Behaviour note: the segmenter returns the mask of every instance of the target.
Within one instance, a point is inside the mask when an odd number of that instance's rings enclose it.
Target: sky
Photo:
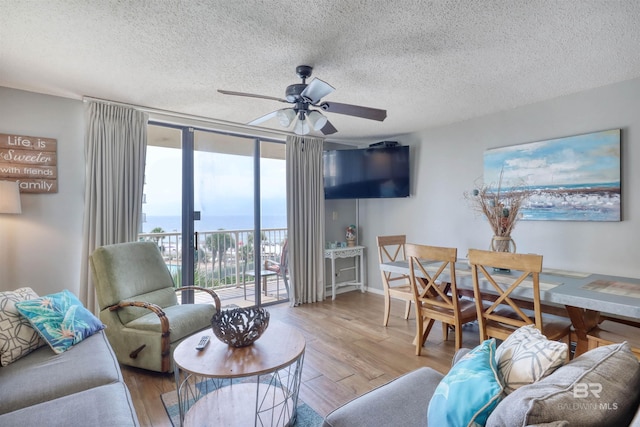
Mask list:
[[[253,157],[206,152],[196,152],[194,157],[195,177],[194,181],[195,209],[205,215],[225,215],[253,213]],[[142,209],[147,216],[168,216],[181,215],[182,171],[180,149],[148,146],[147,155],[147,164],[145,172],[145,189],[146,201]],[[261,189],[263,214],[276,215],[286,215],[286,173],[284,160],[262,158],[261,164]]]
[[[606,131],[499,148],[486,151],[484,157],[484,184],[498,184],[501,170],[504,170],[503,183],[516,187],[520,183],[527,185],[558,185],[611,183],[620,182],[620,129]]]

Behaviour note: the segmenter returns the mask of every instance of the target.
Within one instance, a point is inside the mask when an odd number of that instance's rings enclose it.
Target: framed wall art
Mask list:
[[[604,131],[486,150],[484,156],[484,183],[499,183],[501,172],[503,190],[510,188],[523,188],[531,193],[521,208],[522,220],[599,221],[621,221],[621,129],[613,129]]]
[[[57,147],[57,139],[0,133],[0,180],[17,181],[21,193],[58,193]]]

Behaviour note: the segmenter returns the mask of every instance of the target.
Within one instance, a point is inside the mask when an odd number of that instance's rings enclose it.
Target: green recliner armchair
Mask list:
[[[156,244],[152,242],[134,242],[104,246],[96,249],[89,259],[93,275],[100,312],[100,319],[107,327],[105,331],[120,363],[127,365],[159,372],[173,372],[172,355],[175,347],[185,338],[211,326],[211,318],[220,308],[220,299],[213,290],[193,286],[177,288]],[[213,304],[178,304],[176,292],[188,289],[199,289],[207,292],[212,296]]]

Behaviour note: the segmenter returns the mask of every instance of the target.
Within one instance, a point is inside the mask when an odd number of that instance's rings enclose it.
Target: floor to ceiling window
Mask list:
[[[281,262],[286,239],[286,211],[285,146],[282,142],[258,140],[254,138],[186,127],[149,124],[146,170],[144,214],[140,239],[156,241],[177,284],[213,288],[221,298],[223,306],[263,305],[288,300],[288,294],[281,275],[273,267]],[[199,293],[184,293],[183,298],[186,302],[199,301]]]

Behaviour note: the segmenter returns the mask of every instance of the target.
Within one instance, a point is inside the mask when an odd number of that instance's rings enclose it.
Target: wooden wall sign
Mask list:
[[[21,193],[58,193],[57,172],[57,139],[0,133],[0,180],[14,181],[18,182]]]

